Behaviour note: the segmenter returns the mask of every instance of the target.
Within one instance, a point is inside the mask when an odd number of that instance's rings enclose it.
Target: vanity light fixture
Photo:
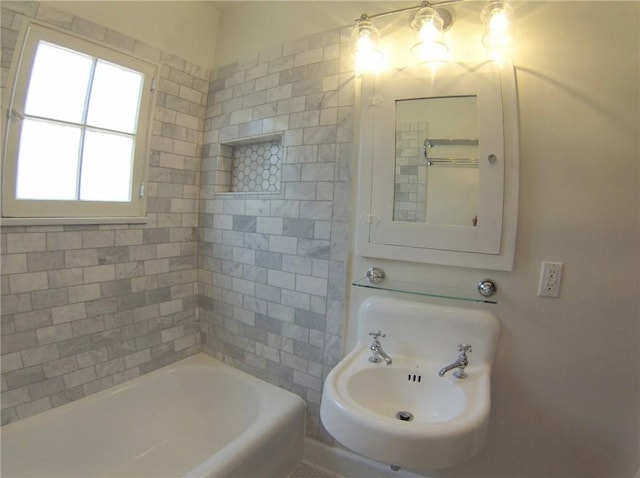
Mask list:
[[[360,18],[356,21],[356,26],[352,33],[352,39],[354,46],[356,74],[379,72],[382,68],[384,57],[379,48],[380,33],[373,25],[367,14],[362,14]]]
[[[449,49],[443,38],[443,34],[445,27],[445,21],[440,12],[429,6],[423,6],[412,17],[410,24],[417,37],[417,42],[412,46],[411,50],[420,63],[431,61],[445,60],[448,53]],[[441,10],[442,14],[448,15],[448,26],[451,26],[451,18],[446,10]]]
[[[506,3],[500,2],[493,2],[482,9],[481,18],[486,30],[482,40],[484,46],[490,50],[503,50],[510,47],[513,43],[513,33],[512,22],[514,14],[512,7]]]
[[[448,60],[449,47],[444,40],[443,33],[453,25],[452,15],[442,6],[462,2],[466,0],[440,0],[435,2],[424,1],[419,5],[371,15],[364,13],[355,21],[356,25],[352,34],[354,46],[356,74],[378,72],[383,68],[384,57],[379,46],[380,34],[373,24],[371,20],[379,17],[416,10],[410,19],[410,26],[414,31],[415,40],[411,50],[419,63]],[[502,52],[513,43],[513,33],[512,28],[513,10],[506,2],[494,1],[486,6],[481,12],[481,19],[485,27],[485,33],[482,38],[483,45],[492,53],[496,51]]]

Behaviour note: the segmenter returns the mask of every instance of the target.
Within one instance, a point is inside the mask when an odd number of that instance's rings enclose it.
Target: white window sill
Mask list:
[[[27,226],[50,225],[97,225],[120,224],[146,224],[150,221],[148,217],[58,217],[52,217],[16,218],[2,217],[0,220],[0,226]]]

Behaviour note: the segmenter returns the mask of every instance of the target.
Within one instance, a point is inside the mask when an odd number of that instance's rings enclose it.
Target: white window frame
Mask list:
[[[68,33],[34,24],[28,24],[15,71],[14,82],[8,106],[3,157],[3,181],[2,224],[95,223],[135,223],[146,222],[146,201],[144,190],[148,160],[153,108],[155,97],[155,80],[159,66],[131,55]],[[16,199],[17,161],[22,121],[28,86],[37,48],[40,41],[56,45],[139,72],[144,78],[136,131],[131,183],[130,202],[44,200]]]

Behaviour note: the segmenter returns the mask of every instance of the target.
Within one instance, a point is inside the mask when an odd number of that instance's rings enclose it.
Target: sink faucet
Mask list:
[[[467,352],[472,352],[471,345],[466,345],[458,344],[458,350],[460,353],[456,361],[444,367],[438,372],[439,376],[443,376],[449,371],[455,368],[459,369],[452,374],[457,378],[462,379],[467,377],[465,370],[469,363],[467,356]]]
[[[380,331],[375,332],[375,331],[368,334],[373,337],[373,341],[370,347],[372,354],[368,360],[373,363],[377,363],[384,359],[386,365],[391,365],[392,361],[391,357],[384,351],[378,339],[379,337],[383,337],[387,336]]]

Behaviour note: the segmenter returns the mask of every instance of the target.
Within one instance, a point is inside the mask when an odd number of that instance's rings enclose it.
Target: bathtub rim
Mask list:
[[[41,426],[43,419],[45,424],[69,413],[73,413],[73,408],[80,406],[92,406],[134,387],[139,387],[159,376],[169,374],[181,369],[212,369],[231,375],[235,379],[260,393],[258,415],[253,422],[232,440],[183,472],[184,477],[217,476],[233,474],[233,470],[240,466],[244,460],[276,435],[281,425],[300,426],[302,433],[299,442],[305,437],[305,413],[306,405],[303,399],[294,393],[270,383],[232,366],[204,352],[199,352],[145,374],[133,378],[117,385],[20,420],[3,425],[0,429],[0,443],[4,442],[3,437],[6,433],[23,428],[30,432],[32,428]],[[300,447],[298,461],[302,459],[302,448]]]

